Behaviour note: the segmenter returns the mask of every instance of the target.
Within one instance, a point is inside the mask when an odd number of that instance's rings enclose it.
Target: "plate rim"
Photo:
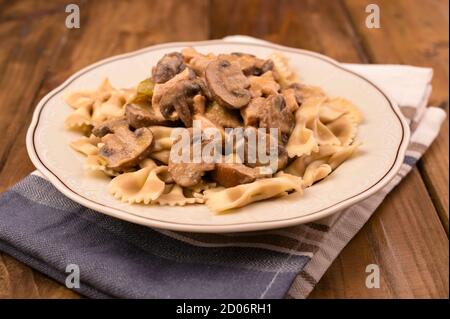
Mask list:
[[[34,110],[32,120],[27,130],[26,145],[28,154],[35,167],[63,194],[79,204],[116,218],[149,227],[179,231],[207,233],[242,232],[281,228],[305,223],[320,219],[342,210],[376,193],[395,177],[403,162],[410,137],[409,127],[398,106],[381,88],[365,77],[347,68],[332,58],[312,51],[284,46],[270,43],[251,43],[243,41],[207,40],[206,41],[172,42],[154,45],[123,54],[112,56],[89,65],[76,72],[57,87],[45,95],[39,102]],[[381,179],[356,195],[346,198],[332,205],[307,215],[267,221],[238,222],[215,225],[170,222],[149,217],[142,217],[125,210],[105,205],[83,196],[77,193],[63,182],[58,176],[47,167],[39,157],[35,143],[35,133],[39,124],[40,116],[47,102],[55,95],[63,90],[73,81],[85,73],[101,65],[142,54],[154,50],[183,46],[199,46],[212,44],[239,45],[257,46],[312,56],[329,63],[338,68],[354,75],[365,81],[375,89],[381,93],[388,103],[399,122],[402,130],[402,135],[393,164]]]

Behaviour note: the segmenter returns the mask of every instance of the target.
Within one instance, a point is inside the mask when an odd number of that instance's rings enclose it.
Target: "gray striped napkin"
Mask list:
[[[306,298],[315,285],[339,253],[370,217],[386,196],[411,169],[435,138],[446,115],[441,109],[426,106],[431,89],[432,70],[405,66],[369,65],[346,65],[351,69],[364,75],[383,88],[400,104],[405,117],[409,120],[413,132],[410,145],[403,165],[397,176],[381,191],[360,203],[320,221],[288,228],[262,232],[231,234],[202,234],[184,233],[146,228],[109,217],[86,208],[70,200],[61,194],[38,173],[28,176],[10,190],[0,195],[0,250],[12,256],[62,283],[67,279],[66,267],[72,263],[80,269],[80,287],[74,289],[80,293],[93,298],[121,297],[130,298]]]

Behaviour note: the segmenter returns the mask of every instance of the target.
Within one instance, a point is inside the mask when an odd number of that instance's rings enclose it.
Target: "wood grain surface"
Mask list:
[[[62,1],[27,0],[19,1],[0,1],[0,99],[3,103],[0,119],[0,130],[5,138],[0,145],[0,191],[4,191],[33,170],[25,149],[25,133],[34,108],[40,98],[77,70],[103,58],[162,42],[218,38],[234,34],[247,34],[285,45],[317,51],[343,62],[368,63],[401,63],[432,67],[435,73],[431,103],[448,109],[448,0],[377,0],[381,10],[381,29],[366,29],[364,22],[366,17],[365,8],[371,0],[316,1],[290,0],[204,0]],[[338,257],[312,293],[310,298],[449,298],[448,268],[448,125],[446,123],[437,139],[416,168],[388,197],[370,220]],[[77,294],[7,255],[0,253],[0,298],[79,298]],[[81,29],[66,29],[64,23],[66,16],[64,10],[66,3],[76,3],[81,7]],[[365,266],[372,263],[379,264],[381,272],[381,288],[368,290],[365,285]]]

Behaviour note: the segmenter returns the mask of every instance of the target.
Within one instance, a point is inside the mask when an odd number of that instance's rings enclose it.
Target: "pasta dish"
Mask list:
[[[151,75],[132,88],[114,88],[106,78],[97,89],[71,92],[64,99],[73,110],[65,120],[65,128],[80,132],[80,137],[70,143],[71,147],[85,156],[85,169],[99,171],[111,178],[107,190],[118,200],[132,204],[183,206],[191,204],[206,204],[211,211],[224,212],[259,201],[302,192],[327,176],[354,153],[360,144],[356,139],[357,127],[363,120],[362,114],[351,102],[341,97],[330,97],[321,88],[301,83],[296,73],[289,67],[287,58],[277,51],[264,59],[245,53],[203,54],[190,47],[178,52],[166,53],[151,70]]]

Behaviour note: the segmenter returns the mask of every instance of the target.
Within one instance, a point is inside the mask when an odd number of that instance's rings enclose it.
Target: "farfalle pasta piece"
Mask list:
[[[203,180],[201,182],[193,186],[187,187],[194,193],[200,193],[206,190],[213,188],[214,188],[218,185],[214,182],[207,182]]]
[[[152,169],[157,167],[158,166],[154,161],[153,159],[147,158],[138,163],[140,168],[145,168],[150,167]]]
[[[244,184],[222,190],[223,191],[205,191],[206,204],[208,208],[215,212],[220,212],[244,206],[254,202],[282,195],[289,191],[296,190],[294,191],[302,192],[302,182],[301,178],[287,174],[276,177],[258,180],[248,184]]]
[[[292,158],[297,156],[308,155],[312,152],[317,152],[319,147],[315,138],[313,131],[309,129],[303,124],[297,124],[292,132],[287,144],[286,149],[289,157]]]
[[[349,114],[345,114],[327,125],[328,130],[339,140],[341,145],[344,146],[350,145],[353,141],[353,140],[356,135],[357,131],[357,127],[355,122],[354,122]]]
[[[330,128],[324,124],[318,119],[318,118],[313,121],[312,128],[313,133],[318,145],[340,145],[341,143],[340,139],[336,136],[335,136]]]
[[[311,163],[307,166],[303,175],[303,187],[309,187],[315,183],[316,182],[324,178],[330,174],[332,170],[331,166],[325,161],[323,160],[316,160]]]
[[[338,148],[336,152],[332,154],[328,160],[328,163],[333,170],[335,169],[341,164],[354,154],[355,150],[362,144],[358,142],[355,142],[351,145],[340,147]]]
[[[70,106],[75,109],[92,106],[94,100],[93,97],[93,92],[89,91],[77,91],[79,92],[74,92],[70,94],[65,97],[65,102]]]
[[[111,85],[108,79],[105,79],[99,87],[94,91],[82,91],[74,92],[66,96],[65,101],[70,106],[75,109],[65,120],[65,124],[68,129],[76,129],[94,125],[111,118],[121,116],[125,113],[124,106],[131,101],[135,95],[135,89],[127,89],[117,90]]]
[[[274,52],[268,56],[273,61],[275,70],[276,70],[278,76],[278,80],[283,87],[287,87],[291,84],[298,82],[298,78],[295,72],[290,68],[288,64],[288,60],[286,56],[279,52]]]
[[[111,85],[108,79],[106,77],[95,91],[86,91],[88,90],[72,92],[67,95],[64,99],[67,104],[73,108],[77,109],[81,107],[92,106],[95,101],[104,101],[108,99],[111,93],[111,92],[115,90]]]
[[[158,161],[167,165],[169,162],[170,154],[170,150],[160,150],[162,151],[153,152],[148,156],[152,158],[153,159],[158,160]]]
[[[171,136],[174,129],[174,128],[170,127],[160,126],[151,126],[150,129],[152,131],[154,140],[154,144],[152,150],[155,152],[163,150],[170,150],[174,142],[173,138]]]
[[[130,88],[128,89],[121,89],[120,88],[119,93],[125,100],[125,104],[132,103],[135,99],[137,95],[137,89],[135,88]]]
[[[100,171],[107,175],[108,176],[117,176],[121,174],[117,172],[110,169],[106,167],[106,160],[102,157],[98,155],[94,154],[92,155],[88,155],[85,161],[84,167],[88,170],[93,171]]]
[[[91,134],[88,138],[84,136],[76,140],[72,141],[69,145],[75,150],[87,156],[90,155],[94,155],[98,154],[98,143],[100,143],[101,139]]]
[[[318,151],[318,143],[313,130],[314,124],[316,122],[319,112],[319,108],[325,99],[324,97],[319,96],[317,97],[312,97],[306,100],[296,112],[295,115],[296,124],[293,131],[290,136],[286,148],[288,156],[292,158],[296,156],[299,157],[306,154],[307,155]]]
[[[334,104],[329,104],[327,100],[326,102],[322,103],[322,104],[319,109],[319,118],[322,123],[327,124],[331,122],[336,120],[348,112],[345,109],[336,107]]]
[[[204,198],[189,197],[185,196],[184,192],[182,187],[176,184],[174,184],[170,189],[165,192],[155,200],[154,199],[153,203],[161,205],[172,206],[183,206],[189,204],[204,203]]]
[[[347,113],[354,123],[359,124],[363,121],[363,117],[362,113],[358,110],[356,106],[348,100],[344,98],[340,97],[336,97],[327,100],[326,104],[331,107],[345,111],[346,115]]]
[[[150,167],[146,167],[134,172],[122,174],[112,179],[108,186],[108,191],[116,198],[122,201],[130,203],[140,203],[149,204],[161,196],[165,189],[165,183],[159,175],[162,174],[167,173],[167,166],[161,166],[154,168]]]
[[[124,96],[119,92],[113,92],[107,100],[102,102],[97,100],[93,105],[93,109],[91,119],[93,123],[100,123],[109,119],[122,116],[125,114],[125,108],[126,100]]]
[[[312,153],[308,156],[304,156],[297,158],[291,163],[286,167],[285,172],[296,176],[303,177],[305,173],[306,169],[312,162],[320,160],[324,160],[324,163],[326,163],[334,170],[343,162],[351,156],[360,144],[358,143],[353,143],[352,145],[344,146],[326,145],[320,146],[318,151]]]
[[[76,108],[72,113],[67,116],[64,123],[66,128],[69,129],[84,129],[92,125],[91,114],[92,109],[92,105],[86,105]]]

